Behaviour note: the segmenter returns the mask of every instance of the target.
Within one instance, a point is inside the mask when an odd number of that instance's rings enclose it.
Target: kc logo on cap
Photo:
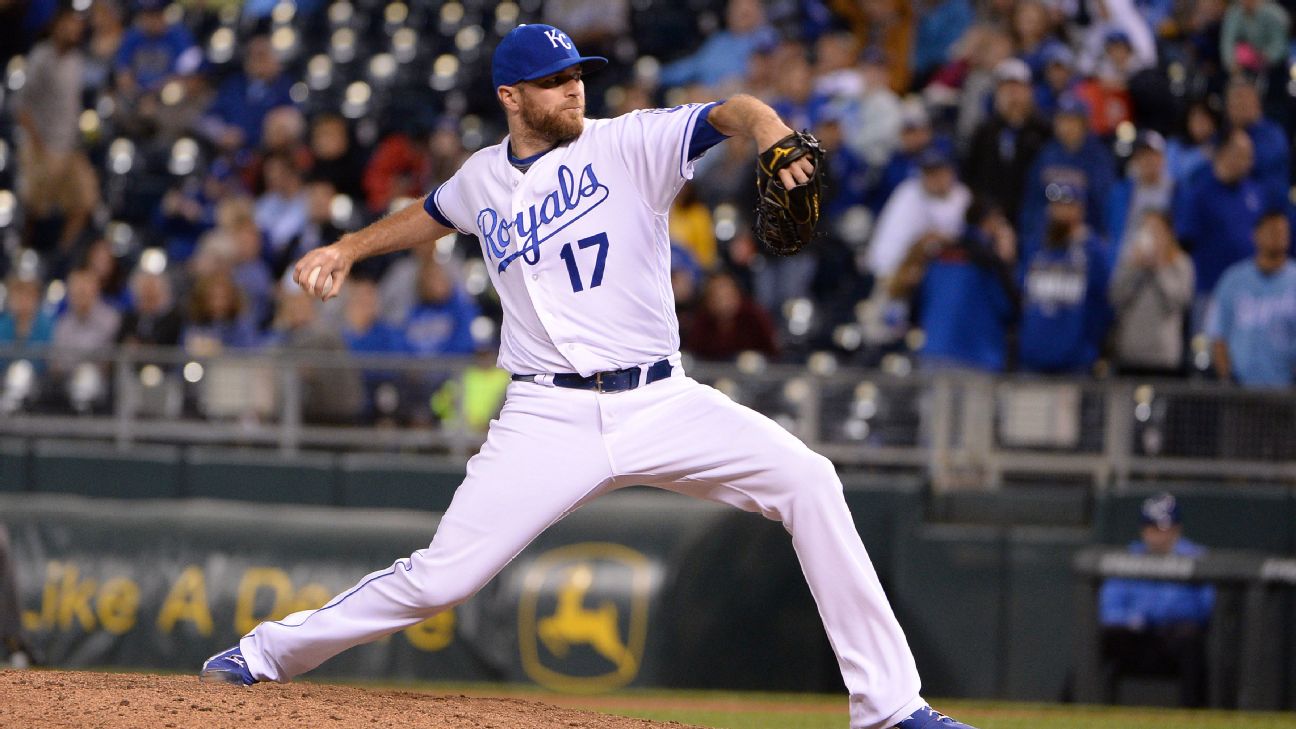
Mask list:
[[[568,35],[559,29],[545,24],[519,25],[501,40],[494,53],[492,61],[492,79],[495,86],[511,86],[523,81],[539,79],[575,65],[580,65],[584,71],[593,71],[607,64],[607,59],[599,56],[581,56]]]
[[[565,49],[575,49],[569,37],[563,32],[555,28],[544,32],[546,36],[550,41],[555,49],[560,45]]]

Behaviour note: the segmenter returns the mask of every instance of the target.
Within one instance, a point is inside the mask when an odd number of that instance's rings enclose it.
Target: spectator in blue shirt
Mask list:
[[[1103,629],[1103,659],[1109,694],[1114,696],[1116,683],[1123,674],[1166,674],[1180,676],[1180,701],[1184,706],[1203,707],[1206,697],[1205,635],[1213,610],[1215,594],[1213,587],[1182,582],[1113,578],[1103,584],[1099,597],[1100,622]],[[1141,508],[1141,539],[1130,544],[1131,554],[1201,556],[1206,550],[1184,537],[1179,506],[1172,494],[1162,493],[1146,499]]]
[[[252,348],[261,344],[261,337],[248,312],[241,293],[228,273],[222,269],[201,276],[195,281],[190,293],[187,319],[181,338],[182,344],[189,353],[198,356],[214,356],[226,348]]]
[[[6,283],[6,295],[3,310],[0,310],[0,346],[25,347],[40,347],[49,345],[53,340],[54,318],[41,305],[42,283],[34,278],[11,276]],[[4,375],[9,363],[6,359],[0,359],[0,376]],[[39,373],[45,369],[43,363],[38,361],[34,363],[34,372]]]
[[[1196,289],[1199,300],[1197,322],[1204,304],[1204,298],[1214,289],[1225,269],[1252,256],[1255,250],[1252,233],[1263,209],[1263,193],[1261,187],[1249,177],[1254,165],[1254,149],[1249,136],[1241,130],[1234,130],[1225,137],[1215,151],[1211,166],[1202,169],[1189,183],[1185,192],[1176,203],[1175,222],[1176,233],[1183,247],[1192,257],[1196,274]]]
[[[1012,226],[1003,213],[986,200],[973,200],[966,214],[966,225],[960,236],[946,244],[931,247],[915,246],[893,282],[893,295],[897,283],[902,285],[913,279],[920,280],[916,294],[917,321],[925,336],[920,356],[924,367],[966,367],[993,372],[1003,371],[1007,361],[1007,328],[1017,314],[1019,299],[1012,268],[1015,261],[1016,241]]]
[[[748,59],[756,49],[763,46],[771,46],[778,41],[776,35],[767,22],[759,0],[729,0],[726,10],[726,29],[711,35],[695,53],[664,66],[660,76],[660,83],[666,87],[700,84],[710,88],[741,81],[747,72]]]
[[[824,112],[831,99],[827,96],[816,91],[812,67],[802,50],[798,46],[796,52],[789,52],[786,56],[780,70],[775,96],[770,101],[770,105],[789,126],[798,129],[809,129],[818,126],[824,117]]]
[[[155,92],[174,76],[191,74],[197,71],[202,60],[202,52],[185,26],[167,23],[164,12],[169,0],[137,0],[134,24],[125,34],[117,52],[114,71],[117,89],[129,99],[136,98],[140,93]]]
[[[1075,68],[1076,61],[1074,52],[1065,44],[1058,42],[1049,45],[1042,55],[1043,65],[1035,79],[1034,92],[1036,107],[1042,116],[1050,118],[1055,114],[1060,99],[1072,95],[1080,80]]]
[[[929,115],[921,103],[906,101],[901,110],[901,126],[898,145],[881,171],[880,179],[873,183],[867,198],[869,206],[875,213],[879,213],[891,195],[900,184],[919,173],[918,156],[932,146],[952,157],[954,152],[953,144],[947,137],[935,135]]]
[[[1243,76],[1238,76],[1230,81],[1227,91],[1225,113],[1229,128],[1245,130],[1253,143],[1255,164],[1250,176],[1260,185],[1264,193],[1266,209],[1286,202],[1290,185],[1290,148],[1287,136],[1280,125],[1263,116],[1260,93],[1253,81]]]
[[[309,197],[304,183],[303,174],[290,153],[276,152],[265,157],[262,170],[266,189],[255,203],[255,220],[265,236],[263,253],[273,272],[282,273],[288,266],[297,240],[306,229],[309,219]]]
[[[1256,254],[1253,260],[1238,262],[1224,273],[1215,292],[1207,325],[1207,333],[1213,344],[1213,361],[1216,372],[1224,380],[1234,380],[1247,387],[1287,387],[1293,383],[1296,364],[1296,263],[1289,261],[1290,224],[1287,216],[1280,210],[1263,215],[1255,231]]]
[[[1197,100],[1190,103],[1185,115],[1184,136],[1170,139],[1167,145],[1167,167],[1177,186],[1182,187],[1210,163],[1214,150],[1219,124],[1216,113],[1206,100]]]
[[[1170,213],[1174,192],[1174,179],[1167,173],[1165,158],[1165,141],[1159,133],[1148,130],[1140,133],[1135,139],[1127,170],[1127,176],[1114,184],[1108,201],[1107,239],[1112,257],[1110,264],[1114,265],[1133,233],[1138,229],[1148,212],[1166,215]]]
[[[449,271],[432,257],[424,257],[420,262],[418,278],[418,299],[406,323],[406,341],[411,352],[420,355],[472,354],[476,350],[471,332],[471,323],[480,313],[478,306],[456,283]]]
[[[264,119],[271,110],[278,107],[295,105],[290,94],[292,80],[283,70],[267,36],[255,36],[248,41],[243,70],[222,83],[200,127],[209,139],[228,152],[256,149],[260,146]]]
[[[1054,139],[1045,144],[1033,166],[1027,180],[1019,230],[1023,242],[1030,243],[1042,237],[1045,220],[1045,209],[1049,202],[1045,192],[1053,185],[1065,185],[1085,191],[1086,220],[1094,231],[1104,231],[1105,208],[1114,178],[1114,161],[1108,149],[1088,130],[1088,110],[1084,102],[1072,96],[1060,98],[1054,121]]]
[[[389,354],[394,355],[408,352],[403,332],[381,319],[379,292],[375,282],[366,278],[350,278],[347,283],[341,333],[349,352],[361,355]],[[364,391],[364,413],[370,420],[379,412],[392,416],[400,402],[380,402],[384,390],[399,396],[400,371],[378,368],[365,368],[362,372]]]
[[[1048,190],[1047,222],[1042,240],[1023,247],[1022,319],[1019,335],[1019,358],[1021,367],[1029,371],[1049,373],[1087,373],[1097,359],[1111,318],[1107,297],[1109,271],[1105,247],[1084,222],[1084,192],[1071,184],[1055,183]]]

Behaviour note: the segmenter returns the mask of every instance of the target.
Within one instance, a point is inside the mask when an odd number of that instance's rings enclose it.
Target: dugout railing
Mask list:
[[[750,354],[729,365],[685,360],[686,372],[778,421],[842,467],[915,471],[927,475],[936,491],[994,489],[1012,480],[1074,481],[1105,489],[1147,479],[1296,483],[1296,391],[1248,390],[1214,381],[1065,378],[917,370],[908,358],[889,358],[879,370],[837,366],[831,356],[813,356],[808,365],[770,364]],[[178,349],[127,347],[80,353],[0,347],[0,437],[104,440],[124,449],[146,443],[250,446],[292,453],[313,450],[433,454],[464,460],[480,445],[491,399],[498,398],[507,382],[486,357],[419,358],[282,349],[198,355]]]

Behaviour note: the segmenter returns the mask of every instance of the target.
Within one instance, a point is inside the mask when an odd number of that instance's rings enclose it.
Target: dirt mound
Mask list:
[[[56,671],[0,671],[0,727],[31,729],[61,728],[78,729],[194,728],[209,729],[306,729],[358,727],[400,727],[404,729],[659,729],[685,727],[675,722],[661,723],[562,708],[532,701],[423,694],[313,684],[237,686],[201,684],[195,677]]]

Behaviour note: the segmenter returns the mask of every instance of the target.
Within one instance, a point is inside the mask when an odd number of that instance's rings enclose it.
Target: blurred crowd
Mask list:
[[[342,352],[464,355],[492,350],[501,316],[474,239],[463,236],[360,265],[341,300],[321,306],[285,283],[297,256],[421,198],[448,177],[473,150],[495,142],[506,130],[489,81],[489,55],[499,37],[520,22],[546,21],[567,30],[584,53],[607,55],[614,63],[586,81],[590,117],[750,93],[770,103],[791,126],[813,130],[829,149],[823,236],[801,256],[769,257],[750,233],[755,150],[735,141],[708,152],[672,209],[673,276],[684,349],[700,359],[729,360],[746,351],[793,363],[825,350],[841,362],[906,370],[913,367],[1103,375],[1210,376],[1251,386],[1289,386],[1296,371],[1296,265],[1289,263],[1293,100],[1296,84],[1288,4],[1267,0],[721,0],[332,1],[0,0],[0,62],[5,72],[0,121],[0,273],[4,280],[0,343],[53,344],[47,375],[67,374],[84,354],[118,343],[175,345],[201,357],[222,351],[301,347]],[[365,373],[352,403],[372,403],[377,373]]]

